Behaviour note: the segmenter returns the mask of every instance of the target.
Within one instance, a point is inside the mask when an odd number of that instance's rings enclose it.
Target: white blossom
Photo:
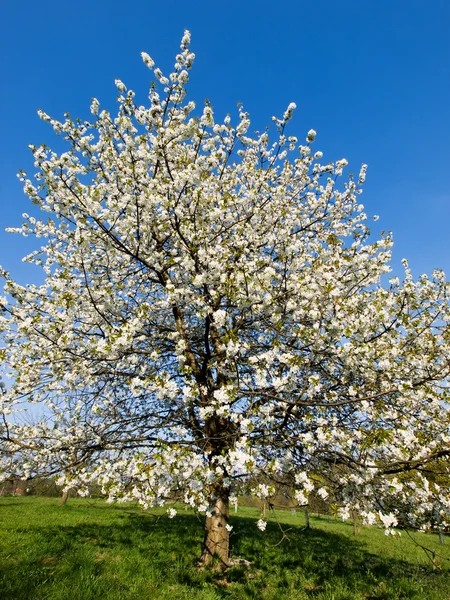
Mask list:
[[[259,519],[256,524],[257,526],[261,531],[265,531],[267,526],[267,522],[261,519]]]
[[[61,136],[56,152],[45,146],[30,146],[36,177],[19,172],[20,183],[36,208],[23,215],[23,225],[10,231],[40,242],[23,260],[42,270],[42,284],[22,285],[1,268],[4,289],[0,301],[0,366],[9,386],[0,396],[1,477],[58,474],[62,485],[88,495],[91,485],[98,485],[109,502],[137,501],[143,507],[163,506],[175,498],[207,515],[217,515],[217,504],[243,492],[270,499],[279,481],[287,482],[299,506],[306,506],[312,494],[332,499],[344,519],[357,512],[366,523],[381,525],[390,533],[399,521],[417,528],[450,521],[450,487],[444,458],[449,453],[450,288],[441,270],[415,280],[405,259],[402,276],[388,278],[393,242],[391,234],[372,236],[360,197],[367,167],[362,165],[359,176],[343,180],[347,159],[320,165],[323,153],[310,151],[317,132],[310,130],[303,145],[288,131],[294,103],[263,133],[252,133],[251,116],[242,108],[220,122],[208,101],[200,111],[188,98],[185,85],[194,59],[186,31],[172,72],[165,76],[146,52],[141,56],[156,78],[145,105],[135,106],[132,92],[118,79],[117,115],[101,109],[98,100],[91,100],[92,123],[67,116],[59,121],[39,110],[39,117]],[[30,407],[40,415],[32,423],[26,410]]]
[[[141,52],[141,56],[145,64],[148,68],[152,69],[155,63],[154,62],[152,58],[145,52]]]

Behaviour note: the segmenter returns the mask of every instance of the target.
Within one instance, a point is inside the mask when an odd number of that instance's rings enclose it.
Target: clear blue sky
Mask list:
[[[4,226],[18,226],[22,212],[32,212],[15,174],[21,168],[32,174],[34,168],[27,144],[58,144],[50,128],[38,119],[35,112],[39,107],[58,119],[66,112],[87,119],[92,96],[112,108],[116,94],[115,77],[136,91],[143,104],[151,75],[141,61],[140,52],[146,50],[163,69],[172,66],[184,28],[192,31],[192,48],[197,56],[190,82],[191,97],[199,106],[208,97],[218,116],[234,111],[239,100],[252,115],[254,127],[263,129],[273,114],[281,115],[291,100],[298,105],[289,132],[302,137],[311,127],[318,131],[316,146],[328,161],[346,157],[355,172],[363,161],[370,165],[363,200],[368,213],[381,215],[373,231],[390,230],[394,231],[394,266],[397,271],[400,259],[407,256],[415,276],[439,266],[450,276],[450,2],[446,0],[366,0],[204,1],[154,1],[78,0],[72,3],[53,0],[2,0],[0,14],[1,93],[0,98],[1,137],[0,178],[0,264],[12,271],[23,283],[37,274],[19,261],[33,247],[33,241],[4,233]]]

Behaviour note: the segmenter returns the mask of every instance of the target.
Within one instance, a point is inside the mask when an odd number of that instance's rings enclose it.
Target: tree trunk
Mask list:
[[[357,536],[359,533],[358,519],[358,515],[357,511],[352,511],[353,527],[353,532],[354,536]]]
[[[308,507],[305,507],[304,511],[305,513],[306,528],[309,529],[310,527],[310,523],[309,512]]]
[[[64,491],[60,499],[60,506],[62,506],[66,504],[69,496],[69,491],[67,490],[65,491]]]
[[[200,564],[210,566],[216,558],[218,568],[225,568],[229,566],[229,539],[230,535],[227,528],[229,517],[229,489],[221,487],[217,489],[211,516],[206,518],[205,523],[205,534],[202,554],[200,560]]]

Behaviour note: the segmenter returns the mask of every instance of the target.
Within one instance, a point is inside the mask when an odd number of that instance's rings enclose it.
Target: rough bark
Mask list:
[[[216,491],[213,509],[210,517],[206,517],[205,522],[205,533],[202,554],[200,560],[200,565],[211,566],[215,561],[218,568],[225,568],[230,565],[229,556],[229,539],[230,535],[227,526],[229,519],[229,490],[221,487]]]

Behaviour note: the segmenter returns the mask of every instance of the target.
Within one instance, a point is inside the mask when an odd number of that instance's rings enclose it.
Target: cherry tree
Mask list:
[[[34,180],[21,173],[26,195],[43,213],[41,218],[27,215],[18,233],[43,239],[44,245],[24,259],[43,268],[45,283],[21,286],[4,271],[1,361],[13,383],[1,400],[4,419],[0,433],[6,456],[23,456],[23,476],[59,472],[61,482],[82,492],[96,481],[111,501],[138,500],[143,507],[163,505],[177,498],[205,514],[204,564],[215,558],[229,565],[229,502],[251,480],[254,494],[263,499],[271,495],[271,481],[290,487],[299,505],[306,505],[310,493],[337,498],[343,518],[357,510],[365,523],[381,522],[389,533],[398,521],[393,506],[401,506],[412,525],[427,527],[426,515],[437,512],[444,523],[450,511],[450,496],[442,481],[447,476],[450,447],[447,379],[450,371],[449,286],[440,270],[414,281],[405,260],[403,280],[388,277],[392,243],[389,233],[373,242],[359,197],[367,169],[343,179],[346,160],[322,163],[322,152],[311,150],[317,133],[311,129],[303,142],[285,132],[296,105],[291,104],[270,130],[250,135],[250,116],[241,106],[235,126],[229,116],[218,123],[208,102],[199,113],[185,95],[193,56],[186,31],[172,72],[167,78],[145,52],[141,58],[155,76],[146,107],[136,103],[135,94],[117,79],[118,111],[114,117],[93,98],[90,121],[53,119],[42,111],[38,113],[65,141],[67,150],[59,154],[45,146],[31,147],[37,169]],[[27,401],[46,407],[46,417],[31,427],[13,417]]]

